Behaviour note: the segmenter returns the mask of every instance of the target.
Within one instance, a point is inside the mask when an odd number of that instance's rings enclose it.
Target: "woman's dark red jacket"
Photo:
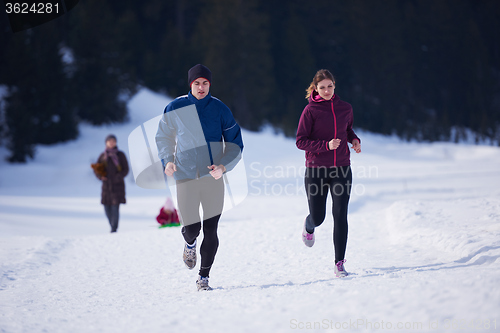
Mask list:
[[[350,165],[350,154],[348,142],[352,144],[353,139],[360,140],[354,132],[352,128],[353,124],[353,115],[352,106],[348,103],[342,100],[336,95],[330,100],[325,100],[319,96],[317,92],[313,91],[309,99],[309,103],[304,109],[300,118],[296,136],[296,144],[299,149],[306,151],[306,167],[323,167],[346,166]],[[340,146],[334,150],[329,150],[328,144],[333,138],[341,139]]]

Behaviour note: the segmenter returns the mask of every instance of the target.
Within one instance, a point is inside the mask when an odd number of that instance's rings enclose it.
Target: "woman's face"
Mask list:
[[[191,85],[191,92],[193,96],[199,100],[204,98],[208,93],[210,88],[210,84],[209,81],[204,78],[197,78]]]
[[[112,139],[108,139],[110,140],[106,141],[106,148],[107,148],[111,149],[116,147],[117,143],[116,140]]]
[[[322,98],[326,100],[330,100],[333,96],[334,94],[335,84],[329,79],[324,79],[318,83],[315,89]]]

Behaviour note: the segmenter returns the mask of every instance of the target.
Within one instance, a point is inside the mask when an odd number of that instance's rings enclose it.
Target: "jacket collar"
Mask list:
[[[210,91],[204,98],[200,100],[199,100],[195,97],[192,95],[191,91],[189,91],[188,96],[189,100],[194,103],[197,107],[202,107],[202,108],[206,107],[211,98],[211,96]]]
[[[313,90],[309,98],[309,103],[315,103],[328,102],[333,101],[335,104],[339,98],[335,93],[332,98],[333,99],[326,101],[328,100],[323,99],[315,90]]]

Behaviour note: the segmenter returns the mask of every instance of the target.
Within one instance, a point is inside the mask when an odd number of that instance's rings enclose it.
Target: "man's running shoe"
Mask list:
[[[193,269],[196,265],[196,241],[191,245],[185,244],[183,255],[183,260],[186,265],[189,269]]]

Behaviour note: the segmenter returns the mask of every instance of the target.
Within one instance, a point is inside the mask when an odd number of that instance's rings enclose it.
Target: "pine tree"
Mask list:
[[[269,2],[262,1],[262,10],[270,17],[268,29],[270,44],[270,56],[272,57],[273,69],[268,75],[273,76],[276,83],[273,93],[272,111],[267,116],[266,120],[287,135],[294,136],[300,115],[307,102],[304,98],[305,90],[316,70],[312,53],[307,29],[308,23],[303,10],[303,3],[296,1],[290,1],[285,3]]]
[[[9,88],[9,94],[6,100],[5,116],[8,139],[7,145],[11,152],[9,162],[26,162],[27,157],[33,157],[35,152],[34,145],[39,143],[50,144],[75,138],[78,133],[75,115],[68,102],[68,81],[64,74],[59,49],[59,33],[58,22],[50,22],[41,26],[12,35],[7,47],[6,56],[7,70],[3,78],[4,82]]]
[[[124,32],[119,30],[120,25],[115,24],[120,20],[119,13],[113,13],[107,2],[90,1],[69,14],[70,24],[70,32],[68,38],[68,46],[73,52],[75,70],[71,82],[71,98],[77,110],[77,115],[83,120],[96,125],[107,123],[125,121],[127,116],[126,103],[128,97],[134,92],[135,86],[130,74],[125,69],[122,58],[128,56],[127,49],[120,48],[119,34]]]
[[[275,80],[272,74],[273,62],[270,53],[270,48],[268,32],[269,18],[259,7],[259,2],[255,0],[207,0],[204,7],[204,15],[199,22],[194,39],[197,50],[198,62],[203,63],[213,71],[213,82],[211,91],[229,106],[240,124],[252,130],[256,130],[261,126],[263,119],[269,118],[273,110],[273,93],[275,89]]]

